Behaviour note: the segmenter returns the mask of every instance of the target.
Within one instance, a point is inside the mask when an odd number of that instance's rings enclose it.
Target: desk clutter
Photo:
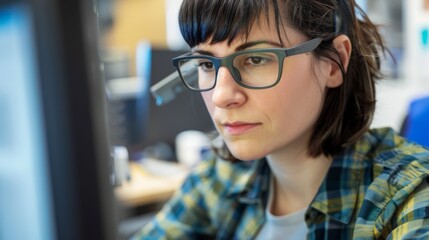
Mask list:
[[[122,203],[130,207],[135,207],[147,204],[150,204],[167,200],[182,183],[188,172],[178,164],[174,163],[163,162],[160,160],[145,160],[145,164],[141,164],[135,161],[131,161],[129,165],[130,173],[131,178],[115,188],[115,194]],[[167,169],[159,173],[158,169]],[[168,176],[167,173],[173,173]]]
[[[191,169],[200,161],[211,157],[212,153],[210,145],[210,140],[205,133],[193,130],[187,130],[178,134],[175,140],[175,147],[176,151],[174,151],[165,144],[160,143],[146,148],[140,154],[128,156],[123,147],[115,147],[114,156],[115,173],[118,184],[115,188],[115,193],[119,200],[129,207],[134,207],[168,200],[177,188],[178,189]],[[170,159],[172,154],[177,161],[165,160],[162,159]]]

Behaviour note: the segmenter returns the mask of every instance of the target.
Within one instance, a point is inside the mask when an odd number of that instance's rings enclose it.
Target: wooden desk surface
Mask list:
[[[175,190],[179,188],[187,174],[186,171],[166,176],[162,176],[151,174],[147,171],[139,164],[135,162],[130,162],[130,170],[131,180],[122,184],[122,185],[115,188],[115,194],[121,202],[122,201],[126,206],[134,207],[168,200],[171,197]]]

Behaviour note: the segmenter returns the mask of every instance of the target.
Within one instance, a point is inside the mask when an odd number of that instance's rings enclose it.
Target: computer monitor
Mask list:
[[[117,239],[116,208],[112,187],[110,183],[110,157],[106,123],[104,87],[99,74],[96,17],[94,2],[85,0],[77,1],[55,0],[11,0],[0,2],[0,180],[0,239],[31,239],[42,240],[59,239],[63,240],[88,239]]]

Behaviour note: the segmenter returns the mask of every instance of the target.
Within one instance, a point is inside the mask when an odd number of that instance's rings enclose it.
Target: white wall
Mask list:
[[[189,48],[188,46],[184,40],[181,34],[178,23],[178,15],[182,0],[165,0],[166,2],[166,30],[167,44],[170,49],[175,50],[185,49]]]
[[[429,29],[429,10],[423,10],[423,0],[404,0],[405,20],[405,48],[406,52],[405,57],[405,76],[408,81],[412,81],[418,84],[424,82],[429,82],[429,46],[423,48],[422,39],[422,32],[424,28]]]
[[[401,74],[400,79],[388,80],[381,81],[377,86],[377,100],[376,111],[372,127],[379,127],[390,126],[399,131],[402,123],[407,113],[409,104],[413,99],[429,95],[429,47],[425,50],[422,45],[422,30],[429,27],[429,10],[423,10],[423,0],[402,0],[404,21],[403,25],[404,27],[404,57],[398,66],[403,74]],[[378,11],[384,11],[379,8],[375,8],[371,10],[376,15]],[[390,0],[379,0],[379,2],[384,1],[384,4],[389,4]]]
[[[376,91],[377,91],[376,95],[377,101],[375,115],[371,127],[391,127],[399,132],[403,121],[407,113],[410,102],[414,99],[424,96],[429,96],[429,82],[426,84],[418,84],[414,82],[410,82],[405,80],[382,80],[377,84]]]

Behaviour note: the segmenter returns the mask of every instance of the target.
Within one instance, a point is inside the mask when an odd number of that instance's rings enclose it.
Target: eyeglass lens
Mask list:
[[[270,86],[277,81],[279,70],[279,63],[278,56],[273,52],[265,52],[244,53],[235,56],[232,61],[232,69],[228,69],[236,81],[245,86],[250,87],[263,87]],[[202,57],[203,58],[192,58],[180,61],[179,66],[180,74],[187,85],[193,89],[198,90],[207,90],[213,88],[216,82],[217,69],[215,68],[216,64],[211,59]]]

